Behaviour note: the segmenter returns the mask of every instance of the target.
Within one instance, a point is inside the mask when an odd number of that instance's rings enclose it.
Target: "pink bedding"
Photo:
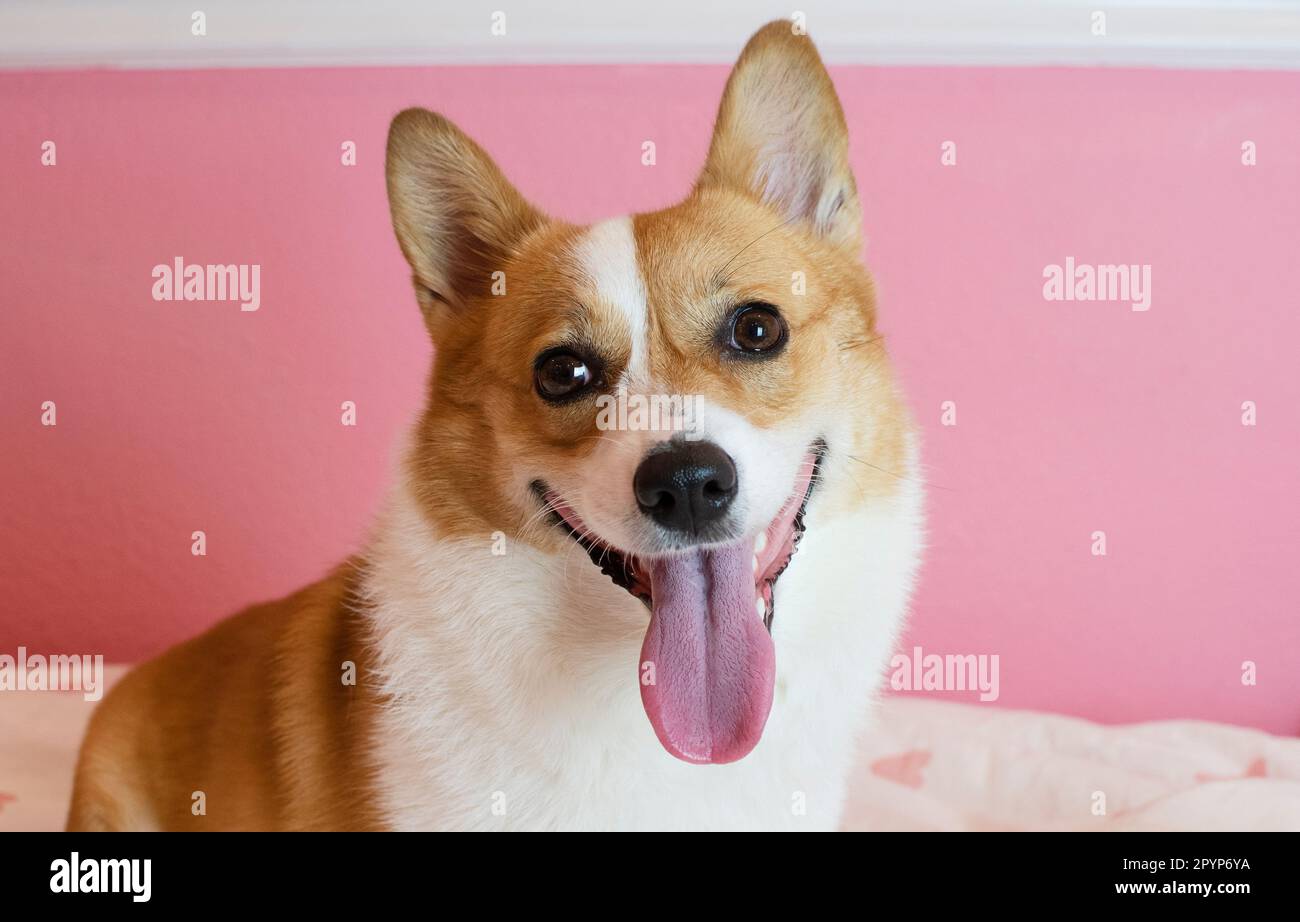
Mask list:
[[[845,828],[894,830],[1300,830],[1300,740],[1275,737],[1256,730],[1192,720],[1109,726],[1052,714],[1006,710],[989,706],[893,697],[883,703],[876,731],[865,741],[862,764],[851,793]]]
[[[1067,717],[924,699],[890,697],[880,706],[876,728],[865,738],[860,768],[851,789],[845,828],[879,830],[1009,830],[1032,829],[1093,830],[1300,830],[1300,740],[1275,737],[1258,731],[1197,721],[1176,721],[1109,727]],[[65,819],[76,749],[93,705],[76,692],[0,692],[0,831],[59,829]],[[108,684],[123,673],[123,667],[108,668]]]

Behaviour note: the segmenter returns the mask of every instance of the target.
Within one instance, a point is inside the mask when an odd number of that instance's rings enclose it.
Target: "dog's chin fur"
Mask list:
[[[892,496],[857,511],[839,512],[830,489],[810,503],[804,540],[776,587],[775,642],[778,666],[774,706],[761,742],[745,759],[726,765],[694,766],[670,756],[656,738],[638,697],[638,656],[648,617],[645,607],[599,572],[575,544],[550,554],[519,544],[494,558],[480,541],[440,537],[406,486],[398,486],[387,504],[365,582],[386,706],[379,715],[378,800],[386,822],[399,829],[833,829],[839,822],[858,733],[869,730],[868,713],[904,612],[921,546],[921,497],[912,447]],[[829,456],[826,482],[854,476],[851,459]]]

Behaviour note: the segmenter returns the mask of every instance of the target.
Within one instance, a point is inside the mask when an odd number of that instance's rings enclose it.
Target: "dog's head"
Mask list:
[[[651,612],[640,664],[642,697],[657,734],[670,752],[691,762],[726,762],[742,757],[757,743],[772,703],[774,586],[794,554],[809,501],[851,510],[891,487],[873,474],[900,468],[906,427],[877,333],[871,280],[860,262],[860,209],[849,161],[845,121],[831,82],[810,40],[777,21],[751,38],[727,83],[705,168],[688,199],[666,210],[579,227],[548,218],[523,199],[483,151],[444,117],[412,109],[394,119],[388,143],[388,187],[396,235],[412,268],[420,306],[437,351],[431,398],[413,460],[413,482],[442,531],[480,538],[501,529],[552,553],[575,553],[575,542],[618,584],[642,600]]]

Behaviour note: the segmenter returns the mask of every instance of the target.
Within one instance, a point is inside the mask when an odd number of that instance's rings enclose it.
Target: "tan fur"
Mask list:
[[[379,822],[372,809],[368,730],[374,704],[364,623],[353,609],[357,565],[347,564],[322,581],[280,601],[252,607],[128,674],[107,696],[93,716],[76,771],[75,790],[67,825],[70,830],[250,830],[373,829]],[[357,684],[342,684],[344,661],[356,663]],[[206,795],[206,815],[193,815],[196,791]]]
[[[633,219],[637,258],[647,293],[650,372],[670,393],[701,394],[763,428],[814,407],[838,408],[860,427],[850,442],[831,449],[851,462],[826,501],[852,509],[894,494],[906,465],[910,425],[876,329],[873,283],[860,262],[859,209],[839,102],[810,40],[792,35],[787,22],[770,24],[750,41],[728,83],[709,156],[696,188],[682,204]],[[541,404],[532,384],[535,357],[548,346],[576,341],[599,351],[613,380],[631,360],[627,319],[597,296],[576,255],[583,229],[549,219],[522,199],[483,150],[440,115],[410,109],[394,119],[388,146],[388,183],[394,223],[437,354],[425,411],[417,425],[404,473],[426,518],[441,536],[481,540],[499,530],[544,551],[564,549],[569,538],[537,524],[537,508],[520,472],[560,470],[579,477],[600,436],[589,401],[555,408]],[[356,596],[357,566],[349,563],[325,580],[284,600],[250,609],[129,674],[97,710],[81,752],[69,829],[370,829],[383,823],[373,811],[371,749],[376,701],[369,678],[372,656]],[[762,363],[731,360],[718,349],[715,332],[729,308],[746,300],[777,304],[794,332],[783,355]],[[760,167],[761,128],[782,111],[797,113],[797,130],[783,137],[779,170]],[[340,683],[345,660],[357,664],[357,685]],[[193,794],[206,794],[208,816],[192,815]],[[790,296],[795,271],[806,275],[806,295]],[[497,271],[505,273],[506,295],[490,291]]]

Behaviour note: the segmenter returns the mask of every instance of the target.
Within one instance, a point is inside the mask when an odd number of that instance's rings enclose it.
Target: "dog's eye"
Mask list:
[[[786,325],[774,306],[765,304],[755,303],[741,306],[733,315],[731,326],[731,347],[746,353],[763,353],[770,352],[782,345],[786,338]]]
[[[559,400],[576,395],[595,381],[596,373],[588,361],[572,353],[562,351],[545,354],[538,359],[535,368],[535,385],[539,395],[548,400]]]

